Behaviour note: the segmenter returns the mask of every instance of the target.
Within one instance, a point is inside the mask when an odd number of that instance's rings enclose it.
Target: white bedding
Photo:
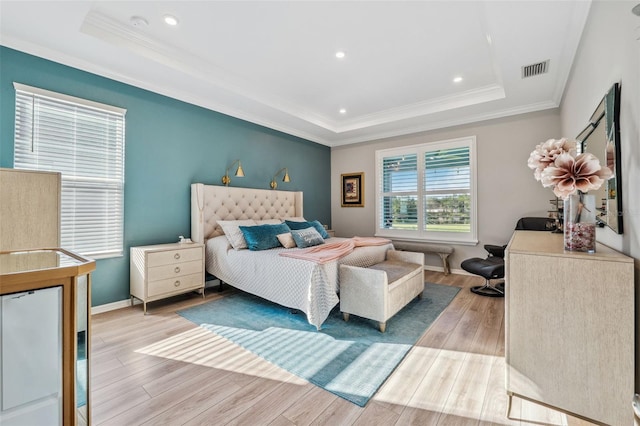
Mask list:
[[[208,239],[206,243],[206,268],[208,272],[225,282],[239,289],[256,295],[284,306],[300,310],[307,315],[308,322],[319,329],[331,310],[339,301],[337,293],[339,288],[338,277],[338,264],[344,264],[367,267],[385,260],[386,251],[393,248],[392,244],[377,246],[358,247],[350,254],[336,261],[323,264],[281,256],[280,252],[293,249],[277,248],[263,251],[233,250],[226,237],[222,235]],[[333,237],[328,242],[341,241],[345,239]]]

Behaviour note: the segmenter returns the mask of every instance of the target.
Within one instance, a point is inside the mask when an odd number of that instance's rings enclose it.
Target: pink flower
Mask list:
[[[534,169],[534,176],[539,182],[542,178],[542,172],[548,167],[553,164],[558,156],[564,153],[568,153],[572,156],[576,156],[576,142],[563,138],[558,140],[550,139],[543,143],[537,145],[535,150],[530,155],[528,162],[528,166],[532,169]]]
[[[601,166],[599,160],[592,153],[584,153],[579,155],[575,158],[569,153],[565,152],[558,155],[553,163],[542,170],[541,176],[541,180],[544,187],[552,187],[556,196],[564,199],[577,191],[586,192],[590,190],[596,190],[608,179],[612,176],[611,170],[607,167]]]

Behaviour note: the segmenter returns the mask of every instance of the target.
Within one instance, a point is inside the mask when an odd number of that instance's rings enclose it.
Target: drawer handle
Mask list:
[[[175,273],[179,273],[180,271],[180,267],[175,267],[174,271]]]
[[[174,257],[176,260],[180,259],[180,255],[179,253],[175,253]]]
[[[180,285],[180,281],[178,280],[177,280],[174,282],[174,286],[177,287],[181,286]]]

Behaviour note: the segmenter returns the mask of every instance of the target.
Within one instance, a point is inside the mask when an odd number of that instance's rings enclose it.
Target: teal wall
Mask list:
[[[330,148],[318,144],[112,80],[0,46],[0,167],[13,168],[13,154],[15,93],[13,81],[126,109],[124,236],[124,257],[98,260],[92,287],[92,306],[128,299],[129,295],[129,246],[176,242],[179,235],[190,236],[190,184],[194,182],[221,185],[220,180],[226,169],[236,159],[241,159],[246,178],[232,178],[231,186],[268,189],[271,176],[282,167],[288,167],[291,183],[279,183],[278,189],[304,192],[304,216],[330,225]]]

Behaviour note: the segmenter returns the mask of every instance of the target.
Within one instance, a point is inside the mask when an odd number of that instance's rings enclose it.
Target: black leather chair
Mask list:
[[[504,257],[506,245],[501,246],[495,245],[485,245],[484,247],[488,254],[487,258],[472,258],[464,260],[461,264],[462,269],[472,274],[481,276],[486,279],[484,285],[471,287],[471,291],[480,295],[492,297],[504,297],[504,282],[500,282],[495,285],[491,285],[491,280],[504,278],[504,274],[505,266]],[[518,220],[515,229],[520,230],[547,231],[551,231],[555,230],[555,224],[554,219],[534,217],[525,217]]]
[[[462,269],[475,275],[481,276],[486,279],[484,285],[471,287],[470,291],[484,296],[495,297],[504,297],[504,282],[500,282],[494,286],[491,284],[491,280],[504,278],[505,263],[504,262],[504,256],[506,245],[502,246],[492,245],[485,245],[484,247],[489,256],[484,259],[480,258],[472,258],[464,260],[461,264]]]

